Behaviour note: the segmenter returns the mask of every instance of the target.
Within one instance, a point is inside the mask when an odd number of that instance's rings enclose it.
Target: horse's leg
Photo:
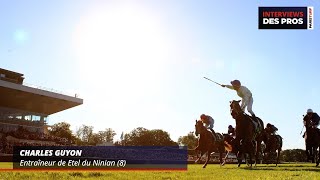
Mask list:
[[[206,167],[210,159],[212,151],[208,150],[210,151],[207,151],[207,159],[204,165],[203,164],[203,168],[207,168]]]
[[[317,156],[316,167],[318,167],[320,162],[320,146],[318,146],[319,151],[317,151]]]
[[[253,157],[255,157],[255,165],[256,167],[257,155],[256,157],[257,151],[256,152],[257,144],[259,142],[255,141],[250,141],[252,140],[248,141],[249,150],[248,152],[249,156],[250,166],[252,168],[253,161]]]
[[[223,161],[222,158],[222,150],[221,152],[220,150],[219,155],[220,166],[222,166]]]
[[[309,147],[306,143],[306,149],[305,154],[306,152],[307,160],[305,161],[309,162],[310,157],[309,156]]]
[[[225,165],[227,159],[229,154],[229,151],[228,151],[224,159],[222,165],[221,163],[222,166]],[[222,152],[221,155],[222,157]]]
[[[278,148],[277,151],[277,155],[276,164],[276,168],[279,163],[280,157],[281,148]]]
[[[243,142],[240,142],[240,140],[236,143],[238,143],[237,154],[238,163],[238,167],[240,167],[242,163],[243,148]]]
[[[312,163],[317,163],[317,151],[318,147],[314,146],[312,148],[313,155],[312,159]]]
[[[260,140],[258,141],[256,141],[256,145],[254,146],[256,146],[255,151],[255,167],[256,167],[258,160],[259,162],[260,156],[260,152],[261,144]]]
[[[245,161],[248,167],[249,165],[250,167],[250,163],[249,162],[250,158],[249,155],[251,154],[247,153],[249,154],[245,154]],[[248,159],[249,156],[249,160]]]
[[[255,155],[251,153],[251,152],[247,154],[249,154],[250,166],[251,169],[252,167],[252,163],[253,165],[252,160],[252,155]]]
[[[200,151],[200,155],[199,157],[197,152],[197,157],[198,157],[196,161],[194,162],[197,163],[198,163],[203,155],[203,151]]]
[[[310,150],[309,155],[312,163],[314,163],[314,147],[313,144],[310,148]]]
[[[238,163],[238,167],[240,167],[242,162],[242,154],[239,150],[237,154]]]

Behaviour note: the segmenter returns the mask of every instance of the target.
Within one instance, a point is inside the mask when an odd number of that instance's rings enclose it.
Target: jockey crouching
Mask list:
[[[313,128],[317,128],[319,132],[319,129],[317,127],[319,126],[320,118],[318,114],[311,109],[309,109],[308,108],[307,113],[304,117],[303,120],[305,125],[306,123],[306,121],[310,121],[312,125]],[[306,131],[303,136],[304,139],[306,133]]]
[[[214,138],[216,141],[215,132],[213,129],[214,125],[214,120],[211,116],[203,114],[200,116],[200,120],[203,122],[205,127],[211,131]]]
[[[266,126],[265,130],[268,135],[276,135],[276,131],[278,131],[278,128],[277,128],[273,125],[269,123],[266,125]]]
[[[228,135],[229,135],[234,138],[235,136],[235,127],[234,129],[232,125],[229,125],[228,128]]]

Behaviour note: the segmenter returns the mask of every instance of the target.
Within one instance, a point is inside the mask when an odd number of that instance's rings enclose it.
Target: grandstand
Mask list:
[[[65,141],[58,138],[50,136],[48,133],[48,127],[47,120],[48,116],[74,107],[83,104],[83,99],[78,98],[77,95],[73,96],[63,94],[37,87],[25,85],[23,74],[0,68],[0,138],[2,143],[0,143],[0,153],[11,153],[4,150],[13,145],[20,144],[27,145],[25,144],[47,145],[60,144]]]

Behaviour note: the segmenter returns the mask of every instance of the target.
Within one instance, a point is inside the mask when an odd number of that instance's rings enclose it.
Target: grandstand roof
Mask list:
[[[16,75],[17,76],[23,76],[23,74],[17,72],[11,71],[6,69],[0,68],[0,72],[2,72]]]
[[[38,114],[49,115],[71,108],[79,105],[83,104],[83,99],[62,94],[40,89],[6,81],[0,79],[0,107],[10,108],[19,110],[24,111],[33,112]]]

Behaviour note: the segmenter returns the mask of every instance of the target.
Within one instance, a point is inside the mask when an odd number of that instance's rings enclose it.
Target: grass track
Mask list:
[[[159,179],[163,180],[172,179],[214,179],[212,180],[225,179],[229,180],[238,179],[249,179],[247,180],[255,179],[280,179],[319,180],[320,178],[320,168],[314,167],[314,164],[280,164],[278,168],[273,165],[260,165],[256,168],[251,169],[242,164],[242,168],[237,168],[235,164],[229,164],[223,167],[209,164],[206,169],[202,169],[202,165],[188,165],[188,171],[184,172],[153,172],[149,171],[111,172],[79,172],[28,172],[0,172],[0,180],[19,179],[27,180],[30,179],[94,179],[149,179]],[[0,163],[0,168],[5,168],[12,167],[11,163]]]

